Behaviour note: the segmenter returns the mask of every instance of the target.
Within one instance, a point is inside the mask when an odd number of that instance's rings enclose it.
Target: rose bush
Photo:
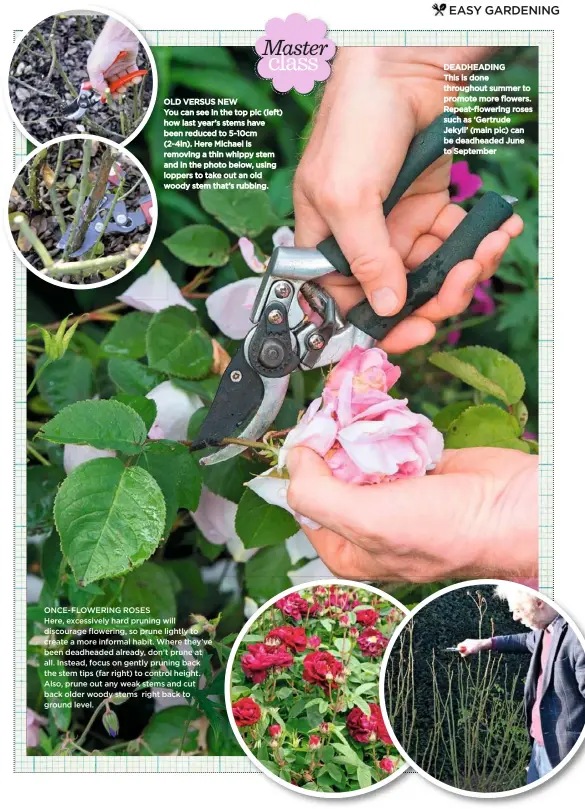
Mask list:
[[[349,792],[380,782],[403,764],[385,725],[377,699],[379,671],[382,655],[403,613],[388,600],[368,590],[332,584],[294,592],[278,600],[255,620],[236,652],[229,683],[233,717],[243,741],[260,763],[283,779],[305,789],[329,792]],[[261,679],[249,663],[269,644],[286,662],[263,669]]]

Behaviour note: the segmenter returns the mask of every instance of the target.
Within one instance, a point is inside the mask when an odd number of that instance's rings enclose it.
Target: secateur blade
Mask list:
[[[247,438],[252,434],[254,441],[262,434],[263,430],[259,423],[264,424],[267,418],[271,424],[283,401],[276,401],[274,396],[265,396],[265,383],[262,378],[248,363],[245,356],[245,344],[238,351],[223,374],[218,389],[206,418],[201,426],[199,434],[190,447],[192,451],[221,446],[225,438]],[[246,446],[228,445],[216,453],[201,460],[202,464],[212,464],[234,456],[242,452]],[[284,387],[283,400],[288,384],[288,377],[283,380],[278,380]],[[270,383],[275,380],[265,380]]]

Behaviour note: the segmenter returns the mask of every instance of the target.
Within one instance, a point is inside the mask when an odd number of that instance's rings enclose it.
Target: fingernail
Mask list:
[[[378,315],[385,316],[393,314],[397,307],[398,299],[394,291],[389,287],[383,287],[372,292],[372,306]]]

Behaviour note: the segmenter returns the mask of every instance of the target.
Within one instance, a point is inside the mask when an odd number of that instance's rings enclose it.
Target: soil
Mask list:
[[[31,227],[54,261],[58,262],[64,251],[57,246],[62,234],[49,194],[49,187],[54,185],[67,227],[73,220],[78,198],[84,138],[65,141],[61,168],[58,176],[54,175],[60,145],[54,144],[47,148],[46,156],[38,167],[39,210],[34,210],[30,194],[31,160],[23,167],[11,191],[8,210],[12,233],[17,249],[35,269],[44,270],[43,262],[13,221],[14,215],[20,213],[25,215]],[[139,199],[150,193],[146,180],[136,166],[124,154],[118,153],[115,164],[124,175],[124,186],[121,193],[122,198],[129,191],[123,201],[129,214],[139,208]],[[127,233],[106,233],[102,238],[103,249],[98,248],[98,256],[111,256],[121,253],[131,245],[136,245],[137,252],[142,249],[148,238],[151,226],[146,223]],[[61,276],[58,280],[68,283],[88,284],[103,281],[119,273],[126,265],[122,263],[117,266],[81,277],[77,274]],[[90,190],[94,186],[101,160],[107,147],[103,142],[95,140],[92,145],[92,155],[89,174]],[[117,186],[109,183],[105,193],[115,194]],[[88,259],[87,255],[68,259],[73,262]]]
[[[11,63],[9,77],[9,94],[14,111],[24,129],[41,144],[60,135],[84,132],[100,135],[116,142],[125,141],[137,127],[149,105],[152,93],[152,73],[147,74],[140,85],[128,89],[121,104],[129,120],[128,131],[123,136],[120,112],[100,103],[89,111],[81,120],[71,121],[65,118],[63,109],[74,100],[82,82],[88,79],[86,66],[89,53],[107,18],[100,14],[52,15],[34,27],[20,42]],[[57,60],[76,91],[75,96],[52,61],[52,55],[46,51],[38,36],[39,32],[50,50],[51,37],[54,43]],[[136,59],[139,69],[150,69],[149,59],[141,45]]]

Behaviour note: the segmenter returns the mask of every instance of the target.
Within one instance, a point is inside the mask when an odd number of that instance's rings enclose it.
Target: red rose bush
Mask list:
[[[262,765],[286,781],[311,791],[339,793],[354,791],[382,781],[403,765],[386,727],[377,699],[381,660],[393,632],[404,616],[390,601],[368,590],[333,584],[294,592],[279,599],[259,616],[238,648],[232,669],[230,686],[233,718],[239,730],[241,739]]]

